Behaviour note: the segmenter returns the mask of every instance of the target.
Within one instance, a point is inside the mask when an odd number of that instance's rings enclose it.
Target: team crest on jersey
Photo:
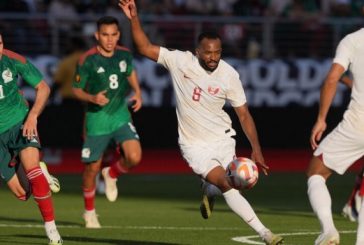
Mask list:
[[[3,79],[5,83],[7,83],[13,80],[13,75],[9,68],[7,69],[6,70],[2,72],[2,79]]]
[[[120,61],[119,65],[120,71],[121,72],[125,72],[127,68],[127,65],[125,60],[121,60],[123,61]]]
[[[218,87],[214,87],[216,88],[209,86],[208,89],[209,94],[214,95],[215,95],[219,92],[220,88]]]

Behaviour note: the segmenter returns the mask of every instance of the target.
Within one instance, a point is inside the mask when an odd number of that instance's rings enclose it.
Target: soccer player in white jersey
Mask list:
[[[198,45],[195,55],[187,51],[171,50],[152,44],[144,33],[139,20],[134,0],[120,0],[119,5],[131,22],[132,35],[139,52],[143,55],[162,65],[170,71],[176,96],[179,139],[179,143],[182,155],[194,172],[210,183],[218,187],[221,191],[229,207],[260,235],[266,244],[282,244],[283,238],[274,234],[263,225],[248,202],[239,192],[230,186],[225,176],[225,169],[228,163],[232,161],[235,155],[235,141],[231,136],[236,134],[232,127],[230,118],[222,108],[227,100],[234,108],[243,129],[252,147],[252,159],[259,164],[263,171],[267,173],[268,168],[264,161],[254,122],[250,114],[246,103],[246,99],[238,73],[229,65],[221,59],[221,41],[216,33],[204,33],[199,36]]]
[[[311,133],[310,144],[315,150],[307,171],[308,181],[308,195],[311,205],[321,224],[322,232],[315,242],[316,245],[333,244],[340,244],[340,237],[333,221],[331,207],[331,198],[325,182],[334,171],[342,175],[353,163],[364,155],[364,57],[364,29],[359,30],[344,37],[338,45],[333,63],[325,80],[321,91],[320,104],[317,119]],[[327,126],[326,123],[327,114],[336,92],[337,85],[343,73],[350,68],[353,78],[353,82],[350,102],[342,120],[335,129],[331,132],[318,144]],[[360,245],[364,244],[364,219],[363,204],[362,202],[358,220],[359,222],[357,233],[356,245]]]

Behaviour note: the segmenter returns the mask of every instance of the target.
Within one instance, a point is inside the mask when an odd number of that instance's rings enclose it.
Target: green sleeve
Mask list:
[[[87,67],[87,63],[86,62],[83,64],[78,64],[77,66],[75,75],[73,85],[74,88],[80,88],[84,89],[88,80],[88,76],[89,76]]]
[[[36,87],[43,78],[43,77],[39,70],[27,59],[25,63],[18,62],[17,65],[17,69],[19,73],[25,81],[27,83],[33,87]]]

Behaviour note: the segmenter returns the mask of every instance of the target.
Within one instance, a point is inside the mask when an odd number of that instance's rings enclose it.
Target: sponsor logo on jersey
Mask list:
[[[121,72],[125,72],[127,68],[127,65],[125,60],[121,60],[123,61],[120,61],[119,65],[120,71]]]
[[[99,67],[97,71],[97,73],[104,73],[105,71],[106,70],[102,67]]]
[[[220,88],[218,87],[215,88],[210,86],[209,85],[208,90],[209,94],[214,95],[215,95],[219,92]]]
[[[2,72],[2,77],[5,83],[7,83],[13,80],[13,75],[9,68],[7,69],[6,70]]]

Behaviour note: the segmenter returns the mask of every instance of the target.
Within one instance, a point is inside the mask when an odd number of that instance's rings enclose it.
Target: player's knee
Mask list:
[[[309,166],[306,172],[306,175],[308,178],[314,175],[320,175],[326,179],[331,175],[332,171],[327,167],[324,164],[320,157],[314,156],[310,161]]]
[[[126,163],[127,167],[133,167],[139,164],[141,160],[141,154],[136,153],[132,153],[127,156],[126,157]]]

